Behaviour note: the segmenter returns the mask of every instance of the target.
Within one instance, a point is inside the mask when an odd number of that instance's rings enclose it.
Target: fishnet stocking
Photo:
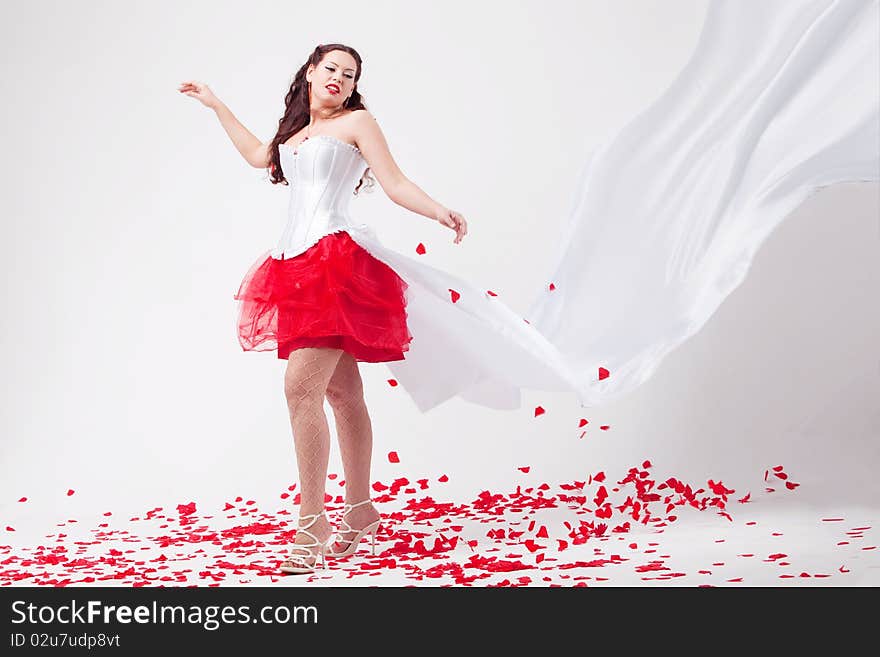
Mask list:
[[[327,398],[333,410],[345,477],[345,502],[352,504],[370,499],[370,475],[373,438],[371,422],[363,393],[363,385],[356,359],[349,353],[343,351],[327,389]],[[351,510],[344,518],[353,529],[359,529],[380,518],[378,511],[369,503]],[[333,550],[344,550],[348,541],[339,541]],[[342,539],[350,539],[356,536],[354,532],[339,534]]]
[[[323,513],[325,486],[328,466],[330,441],[329,428],[323,404],[328,384],[342,352],[338,349],[308,347],[294,350],[288,358],[284,387],[294,439],[300,486],[300,516]],[[308,529],[320,541],[326,541],[332,532],[326,517],[322,515]],[[297,532],[295,543],[310,543],[314,540],[302,532]],[[310,520],[304,520],[300,525],[307,525]],[[305,550],[297,550],[297,554],[305,554]],[[315,560],[308,558],[310,564]]]

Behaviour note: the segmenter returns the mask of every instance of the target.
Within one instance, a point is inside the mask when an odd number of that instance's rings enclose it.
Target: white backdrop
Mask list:
[[[373,225],[386,245],[411,255],[422,241],[435,264],[497,291],[520,313],[542,284],[581,161],[591,148],[665,90],[697,44],[706,0],[502,2],[175,3],[35,2],[3,5],[3,89],[4,309],[2,353],[5,366],[0,504],[6,520],[42,509],[52,514],[105,504],[142,506],[233,495],[270,499],[296,479],[293,445],[282,387],[284,364],[273,352],[243,353],[236,340],[233,295],[250,262],[276,241],[285,220],[288,188],[270,185],[241,159],[211,111],[175,90],[181,80],[205,81],[247,127],[264,141],[272,137],[291,78],[317,43],[342,42],[357,48],[365,62],[359,89],[378,120],[403,171],[435,199],[467,216],[470,235],[454,246],[451,231],[395,205],[380,190],[352,201],[352,215]],[[571,395],[531,391],[518,411],[495,411],[454,399],[423,416],[400,389],[389,386],[386,365],[361,364],[374,432],[374,478],[451,476],[450,485],[467,493],[511,484],[571,479],[602,468],[615,474],[650,457],[659,473],[753,483],[768,466],[783,462],[810,500],[867,503],[880,497],[875,475],[880,431],[880,271],[877,185],[848,184],[826,189],[799,208],[763,246],[748,277],[700,332],[668,358],[653,379],[621,402],[581,411]],[[330,472],[341,472],[334,441]],[[587,435],[580,440],[579,418],[589,419]],[[26,510],[14,502],[23,495],[33,503]],[[391,449],[401,455],[399,465],[387,462]]]

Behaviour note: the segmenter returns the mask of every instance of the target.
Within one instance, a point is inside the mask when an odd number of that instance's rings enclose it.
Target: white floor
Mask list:
[[[200,501],[191,506],[140,509],[130,515],[118,509],[81,513],[78,518],[54,519],[50,510],[24,513],[29,501],[17,502],[16,525],[6,524],[0,555],[0,586],[187,586],[461,586],[880,586],[879,500],[869,505],[811,503],[816,496],[778,486],[771,476],[762,491],[724,495],[724,489],[674,493],[645,470],[631,482],[619,483],[628,473],[620,473],[616,480],[561,483],[543,490],[528,488],[454,500],[444,498],[442,481],[425,481],[412,488],[384,491],[373,496],[387,523],[373,557],[367,540],[352,558],[328,562],[328,568],[309,575],[284,575],[276,570],[295,527],[294,498],[285,499],[285,509],[268,512],[248,499]],[[639,519],[647,506],[652,518],[647,525],[635,520],[626,500],[641,501]],[[596,518],[596,510],[604,508],[611,517]],[[609,499],[598,497],[603,486]]]

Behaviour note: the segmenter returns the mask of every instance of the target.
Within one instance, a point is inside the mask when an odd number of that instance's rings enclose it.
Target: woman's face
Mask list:
[[[354,89],[357,62],[349,53],[342,51],[332,51],[325,54],[319,65],[315,68],[310,68],[307,77],[311,84],[311,92],[313,98],[329,105],[340,105],[348,99]]]

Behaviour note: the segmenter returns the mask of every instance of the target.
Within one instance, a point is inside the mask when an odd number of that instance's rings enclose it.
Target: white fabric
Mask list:
[[[744,279],[755,253],[769,233],[812,192],[837,181],[880,181],[878,0],[766,0],[759,5],[739,0],[714,0],[710,5],[700,41],[689,63],[666,93],[615,136],[594,150],[581,170],[548,283],[527,312],[528,322],[479,286],[383,246],[369,225],[353,223],[344,210],[302,232],[291,224],[279,248],[294,254],[323,231],[344,229],[370,253],[390,266],[407,282],[407,320],[413,340],[404,360],[386,364],[423,413],[454,396],[497,409],[519,407],[521,389],[572,391],[584,407],[615,400],[649,378],[667,353],[699,330],[728,294]],[[302,153],[314,166],[300,168],[291,193],[313,199],[311,207],[327,207],[326,194],[338,200],[351,193],[366,165],[356,147],[331,137],[311,142]],[[284,171],[295,164],[290,155],[281,158]],[[290,215],[306,222],[309,213]],[[600,366],[611,373],[600,379]]]
[[[526,315],[562,353],[578,377],[577,391],[584,406],[614,401],[650,378],[666,354],[698,331],[724,300],[745,278],[757,250],[777,225],[818,188],[842,181],[880,181],[880,19],[877,0],[714,0],[710,5],[697,48],[678,78],[663,95],[616,136],[594,150],[578,180],[556,262],[547,278],[557,289],[542,291]],[[609,378],[595,382],[597,366],[610,370]]]
[[[305,140],[295,148],[281,143],[279,150],[281,166],[290,187],[287,223],[276,247],[271,252],[271,257],[279,259],[289,259],[305,251],[327,234],[347,229],[354,225],[349,212],[349,206],[354,190],[368,166],[357,147],[327,135],[316,135]],[[326,140],[330,141],[331,148],[319,148]]]

